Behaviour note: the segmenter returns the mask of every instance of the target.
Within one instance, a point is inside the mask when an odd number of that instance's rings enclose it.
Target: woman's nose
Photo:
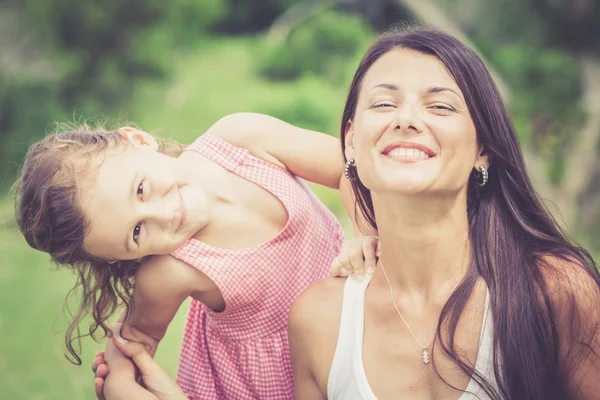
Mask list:
[[[403,131],[413,131],[419,133],[424,130],[424,126],[420,112],[420,108],[416,105],[407,103],[400,106],[396,111],[394,115],[393,128],[396,129],[400,129]]]

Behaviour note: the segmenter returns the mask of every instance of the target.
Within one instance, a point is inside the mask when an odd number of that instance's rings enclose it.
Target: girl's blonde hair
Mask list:
[[[112,262],[92,256],[84,249],[84,238],[89,229],[88,222],[79,201],[79,185],[81,173],[79,166],[82,160],[89,162],[92,156],[123,145],[126,141],[117,130],[108,131],[101,127],[92,127],[87,124],[80,124],[67,131],[51,134],[31,146],[26,155],[21,172],[16,184],[16,219],[19,228],[30,246],[50,254],[52,260],[59,267],[64,266],[72,268],[79,278],[67,296],[67,300],[81,288],[81,301],[66,332],[65,343],[68,351],[67,358],[75,364],[81,364],[80,351],[80,338],[90,336],[96,340],[106,336],[109,330],[106,322],[120,304],[125,304],[129,313],[132,301],[133,277],[142,260]],[[172,156],[178,156],[183,150],[183,145],[173,141],[159,141],[159,151]],[[88,314],[92,315],[93,320],[87,332],[81,332],[79,325]]]

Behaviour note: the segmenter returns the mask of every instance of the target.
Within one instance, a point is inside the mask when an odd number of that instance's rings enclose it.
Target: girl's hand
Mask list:
[[[340,276],[349,277],[360,281],[364,280],[366,274],[374,274],[379,248],[379,242],[377,237],[371,236],[360,236],[353,239],[345,241],[343,245],[340,253],[333,261],[330,269],[333,276]]]

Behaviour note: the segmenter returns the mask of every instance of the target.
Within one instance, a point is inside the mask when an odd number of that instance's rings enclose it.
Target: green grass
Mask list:
[[[72,365],[64,357],[64,332],[68,322],[63,312],[64,297],[75,281],[69,270],[57,271],[47,255],[30,249],[15,226],[11,198],[0,199],[0,252],[2,259],[0,270],[0,398],[13,400],[94,399],[93,386],[93,375],[90,368],[95,352],[104,347],[87,338],[83,342],[83,366]],[[169,82],[140,85],[136,90],[132,107],[125,115],[129,120],[158,135],[171,137],[186,143],[191,142],[221,116],[238,111],[256,111],[274,114],[291,112],[301,120],[306,113],[317,112],[326,130],[335,132],[338,118],[342,108],[346,88],[334,86],[312,77],[291,83],[271,83],[256,76],[254,64],[262,49],[257,39],[208,40],[192,55],[179,57],[175,62],[173,79]],[[182,307],[159,348],[157,359],[171,375],[175,376],[186,307]],[[315,187],[317,193],[331,209],[340,215],[343,211],[335,191]],[[297,104],[313,107],[295,114]]]

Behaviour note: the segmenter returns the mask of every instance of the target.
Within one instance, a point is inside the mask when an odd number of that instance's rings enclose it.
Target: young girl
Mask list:
[[[129,305],[123,317],[122,337],[147,344],[152,355],[181,303],[191,295],[177,380],[189,399],[289,399],[292,395],[292,374],[286,327],[287,313],[294,298],[311,283],[325,277],[343,242],[343,233],[334,216],[295,176],[338,189],[343,169],[342,154],[336,139],[319,133],[296,128],[274,118],[255,114],[235,114],[219,121],[183,152],[179,146],[169,149],[147,133],[128,127],[115,132],[93,131],[87,128],[51,135],[32,146],[27,155],[17,191],[17,221],[30,246],[49,253],[56,263],[70,265],[77,271],[83,292],[81,305],[67,332],[67,347],[77,363],[81,361],[71,342],[80,337],[77,325],[88,312],[94,317],[89,335],[108,330],[107,321],[121,300]],[[117,387],[122,398],[137,398],[142,389],[135,381],[134,367],[109,342],[106,355],[111,370],[104,387],[109,399]],[[365,240],[367,265],[375,265],[373,241]],[[361,245],[346,255],[345,259],[363,258]],[[362,267],[357,261],[344,263],[348,269]]]

